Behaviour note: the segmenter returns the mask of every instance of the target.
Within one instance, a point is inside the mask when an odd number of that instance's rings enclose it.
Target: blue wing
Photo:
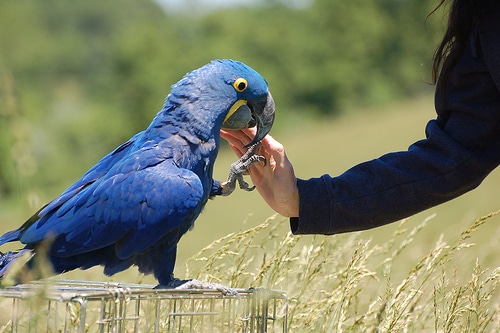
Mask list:
[[[40,210],[37,214],[40,218],[44,216],[55,209],[59,207],[76,194],[89,185],[109,172],[110,168],[114,166],[118,161],[124,158],[128,154],[137,138],[143,134],[140,132],[101,159],[96,165],[89,170],[76,182],[67,189],[57,198],[52,201]]]
[[[87,182],[78,182],[40,212],[40,219],[22,231],[20,241],[26,244],[41,242],[48,237],[53,237],[54,241],[51,247],[51,255],[66,257],[99,249],[115,244],[116,255],[121,260],[143,251],[171,231],[180,228],[184,231],[188,230],[204,204],[204,192],[202,184],[197,175],[190,171],[178,167],[171,158],[159,157],[151,147],[132,154],[128,154],[128,158],[115,164],[104,176]]]
[[[51,214],[69,200],[106,174],[115,164],[126,156],[136,139],[142,133],[138,133],[129,140],[118,147],[113,151],[104,157],[93,167],[84,174],[81,178],[68,188],[58,197],[43,207],[38,211],[19,228],[8,232],[1,236],[0,237],[0,245],[9,242],[20,240],[21,234],[31,226],[35,222],[46,219]]]

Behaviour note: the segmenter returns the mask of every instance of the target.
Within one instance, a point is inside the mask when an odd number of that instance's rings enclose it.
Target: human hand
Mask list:
[[[297,186],[297,182],[291,162],[287,158],[283,145],[269,135],[262,140],[262,147],[255,153],[266,157],[266,164],[264,167],[261,162],[251,166],[248,170],[253,183],[262,197],[271,208],[281,215],[288,217],[299,217],[299,194]],[[248,150],[243,146],[251,141],[255,134],[255,128],[239,130],[221,130],[220,135],[228,141],[231,148],[239,158]]]

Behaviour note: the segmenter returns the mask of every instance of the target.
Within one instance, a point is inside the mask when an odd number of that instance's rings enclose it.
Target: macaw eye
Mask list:
[[[237,78],[233,84],[234,89],[238,92],[242,92],[245,91],[248,85],[248,81],[243,78]]]

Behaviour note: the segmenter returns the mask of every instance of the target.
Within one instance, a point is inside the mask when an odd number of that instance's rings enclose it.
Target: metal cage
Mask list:
[[[0,332],[130,332],[208,332],[212,333],[227,332],[253,333],[258,332],[287,332],[287,298],[285,293],[281,291],[262,289],[238,290],[240,296],[224,296],[219,291],[205,290],[175,290],[155,289],[150,285],[64,280],[49,280],[41,281],[0,289]]]

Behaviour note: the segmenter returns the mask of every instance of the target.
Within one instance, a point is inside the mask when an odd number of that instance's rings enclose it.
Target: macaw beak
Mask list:
[[[257,126],[257,131],[255,137],[245,147],[251,146],[264,138],[270,131],[274,122],[275,112],[275,104],[270,91],[266,96],[260,99],[246,101],[242,100],[237,101],[231,108],[222,125],[222,129],[238,129],[249,128]]]

